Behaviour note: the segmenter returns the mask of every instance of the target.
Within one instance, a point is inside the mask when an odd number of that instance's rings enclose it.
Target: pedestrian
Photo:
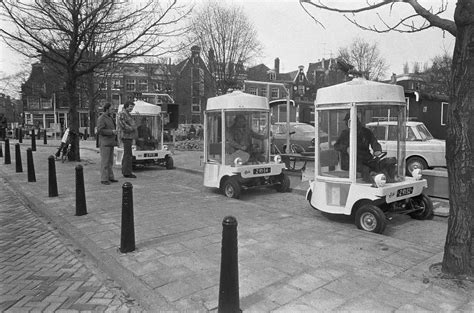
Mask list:
[[[4,114],[5,113],[0,113],[0,138],[5,141],[6,137],[7,130],[7,126],[8,124],[7,119]]]
[[[122,142],[124,151],[122,161],[122,173],[124,177],[129,178],[137,178],[132,172],[132,162],[133,158],[132,153],[132,148],[133,140],[137,138],[138,133],[137,130],[137,126],[133,118],[130,113],[134,107],[134,103],[131,101],[127,101],[123,106],[122,110],[118,115],[118,132],[119,138]]]
[[[188,132],[188,138],[189,140],[193,140],[194,139],[196,134],[196,130],[193,124],[192,123]]]
[[[113,169],[114,147],[117,146],[117,132],[115,122],[111,115],[111,103],[106,103],[103,107],[103,112],[98,119],[97,126],[99,137],[99,142],[101,162],[101,183],[105,185],[110,185],[111,182],[119,182],[114,177]]]

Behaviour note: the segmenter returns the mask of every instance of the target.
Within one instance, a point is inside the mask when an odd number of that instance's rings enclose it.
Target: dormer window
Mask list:
[[[276,80],[276,73],[274,72],[269,72],[269,80]]]

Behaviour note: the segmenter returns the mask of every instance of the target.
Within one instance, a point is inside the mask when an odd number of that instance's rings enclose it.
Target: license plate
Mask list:
[[[269,173],[271,172],[271,168],[270,167],[266,167],[264,168],[257,168],[253,169],[253,174],[264,174]]]
[[[400,197],[408,195],[413,193],[413,189],[415,188],[412,187],[409,187],[405,188],[397,190],[397,197]]]
[[[145,152],[144,157],[157,157],[158,155],[158,153],[146,153]]]

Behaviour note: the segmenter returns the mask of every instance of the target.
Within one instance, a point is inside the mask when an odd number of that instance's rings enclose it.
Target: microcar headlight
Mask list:
[[[169,151],[168,150],[168,145],[163,145],[163,150]]]
[[[422,170],[418,168],[415,168],[412,172],[412,177],[416,180],[421,180],[422,176]]]
[[[277,163],[281,163],[282,161],[282,159],[280,155],[275,155],[274,158],[274,162]]]
[[[243,164],[243,162],[241,158],[239,157],[238,157],[234,159],[234,164],[235,166],[239,166]]]
[[[386,182],[386,176],[383,174],[378,174],[374,177],[374,181],[377,187],[381,187],[385,186]]]

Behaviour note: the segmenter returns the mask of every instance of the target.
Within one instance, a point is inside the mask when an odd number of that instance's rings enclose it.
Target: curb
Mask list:
[[[31,210],[50,221],[58,232],[76,245],[92,262],[95,266],[120,285],[135,299],[140,299],[139,303],[144,309],[152,311],[157,309],[162,310],[176,310],[164,298],[151,291],[153,289],[144,283],[126,268],[118,262],[115,259],[109,252],[104,252],[92,241],[84,237],[80,230],[68,226],[69,222],[62,217],[51,213],[47,209],[45,203],[32,194],[28,194],[21,189],[21,186],[7,176],[3,178],[11,187],[20,200]],[[71,212],[75,211],[70,204]],[[120,253],[117,248],[116,252]]]

